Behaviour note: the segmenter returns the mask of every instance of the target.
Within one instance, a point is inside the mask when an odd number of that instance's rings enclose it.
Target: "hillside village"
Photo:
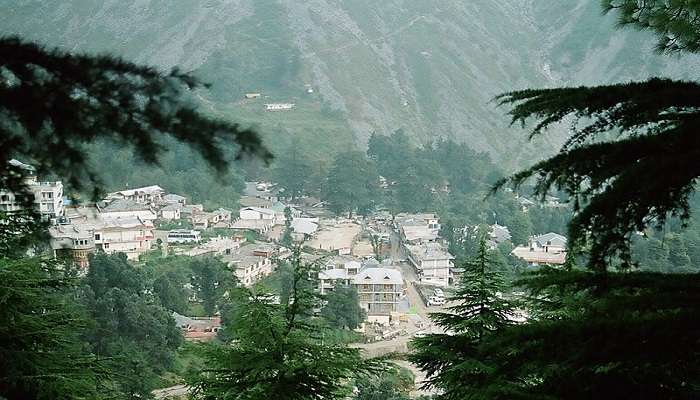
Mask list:
[[[470,2],[449,0],[386,2],[360,1],[60,1],[4,1],[0,15],[0,365],[0,400],[52,399],[235,400],[700,399],[700,300],[700,166],[699,162],[700,82],[694,63],[700,53],[700,1],[643,0]]]
[[[27,171],[26,182],[35,195],[37,209],[50,223],[50,246],[56,256],[70,258],[80,270],[85,270],[91,253],[124,253],[132,262],[152,252],[193,257],[217,256],[231,268],[239,284],[250,287],[270,276],[290,254],[293,246],[302,245],[304,259],[310,262],[321,260],[322,267],[316,278],[317,290],[326,295],[338,285],[353,286],[357,291],[361,308],[366,312],[367,322],[380,328],[363,325],[363,331],[375,340],[419,334],[433,329],[428,318],[428,310],[446,305],[445,293],[458,281],[459,269],[441,233],[440,217],[434,213],[401,214],[391,215],[386,211],[377,211],[366,217],[348,218],[331,214],[318,199],[303,197],[289,204],[272,182],[247,182],[238,210],[219,209],[207,210],[200,204],[190,204],[185,196],[169,192],[157,185],[126,189],[110,193],[100,202],[75,204],[63,199],[63,186],[61,181],[49,182],[39,181],[32,166],[15,161]],[[511,253],[531,266],[564,264],[566,256],[566,237],[556,233],[545,233],[515,247]],[[186,316],[176,315],[189,341],[211,340],[220,323],[217,318],[194,322]],[[493,248],[512,239],[508,227],[494,224],[489,227],[489,247]],[[10,193],[3,193],[0,208],[11,210],[20,207]],[[519,203],[525,209],[535,203],[521,197]],[[284,244],[286,230],[292,241]]]

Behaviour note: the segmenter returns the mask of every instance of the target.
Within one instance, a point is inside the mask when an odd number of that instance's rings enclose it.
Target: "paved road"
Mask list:
[[[391,252],[390,252],[392,260],[398,260],[403,258],[401,249],[400,242],[398,235],[391,227],[383,227],[383,232],[386,232],[390,234],[390,240]]]

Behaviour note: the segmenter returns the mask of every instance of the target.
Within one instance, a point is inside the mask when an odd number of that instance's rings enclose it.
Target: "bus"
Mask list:
[[[172,230],[168,232],[167,241],[169,243],[199,243],[201,239],[200,231],[194,230],[178,229],[176,230]]]

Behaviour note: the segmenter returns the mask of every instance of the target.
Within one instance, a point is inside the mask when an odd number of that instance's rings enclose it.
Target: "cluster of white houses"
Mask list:
[[[49,230],[52,248],[56,255],[71,256],[79,266],[87,266],[88,254],[98,250],[108,253],[123,252],[130,259],[135,259],[152,248],[155,240],[155,221],[187,220],[195,229],[176,229],[169,232],[165,239],[171,243],[198,243],[201,238],[199,230],[215,227],[230,227],[232,211],[221,208],[206,212],[201,204],[188,204],[185,197],[175,194],[168,194],[161,186],[154,185],[109,193],[103,201],[90,204],[62,206],[61,213],[54,216],[56,219]]]
[[[63,222],[50,227],[52,247],[57,255],[71,256],[79,266],[86,266],[89,254],[97,250],[107,253],[122,252],[130,259],[136,259],[142,254],[151,249],[155,238],[154,220],[162,219],[162,212],[174,209],[170,205],[177,204],[187,208],[184,197],[167,195],[158,186],[111,193],[105,202],[92,205],[72,206],[67,207]],[[230,238],[214,238],[182,253],[191,256],[218,255],[232,267],[236,276],[243,285],[250,286],[273,271],[272,255],[278,255],[278,247],[267,243],[246,244],[242,235]],[[193,207],[186,214],[195,228],[205,229],[213,227],[230,227],[231,212],[223,209],[206,212],[200,207]],[[191,243],[200,243],[201,237],[199,230],[176,229],[167,232],[167,241],[172,244]]]
[[[188,204],[186,197],[168,192],[156,185],[111,192],[101,203],[64,206],[62,182],[39,182],[33,167],[13,160],[13,165],[25,172],[25,183],[33,195],[36,209],[50,222],[51,247],[57,256],[71,257],[78,266],[86,267],[89,255],[97,251],[108,253],[122,252],[132,260],[152,249],[158,237],[173,245],[184,244],[189,246],[177,246],[172,250],[191,257],[215,255],[226,262],[242,285],[251,286],[275,270],[277,261],[289,257],[290,251],[277,243],[283,230],[289,227],[294,241],[308,240],[308,246],[324,252],[337,254],[324,264],[325,268],[318,273],[318,289],[323,295],[341,285],[352,286],[357,289],[360,305],[371,319],[396,313],[405,294],[405,284],[400,269],[390,262],[381,264],[365,255],[351,254],[362,226],[351,220],[331,220],[303,214],[300,209],[281,202],[273,184],[263,182],[247,183],[237,216],[224,208],[208,211],[200,204]],[[420,283],[444,287],[452,284],[456,273],[453,257],[440,237],[440,222],[437,215],[430,213],[400,214],[391,220],[399,240],[401,253],[414,269]],[[566,257],[566,237],[553,233],[531,237],[526,245],[516,247],[511,253],[532,265],[545,264],[563,264]],[[200,230],[227,228],[244,231],[251,230],[268,237],[273,241],[249,243],[241,233],[227,237],[218,237],[203,241]],[[0,191],[0,211],[18,211],[25,203],[11,192]],[[510,240],[510,234],[505,226],[491,225],[489,247],[496,247],[499,243]],[[192,227],[156,233],[155,222],[187,220]],[[308,199],[306,212],[316,215],[312,210],[321,203],[316,199]],[[383,218],[380,213],[374,219],[383,225],[391,224],[388,217]]]
[[[81,268],[87,265],[89,254],[98,250],[109,254],[119,252],[126,254],[129,259],[135,259],[150,249],[155,238],[155,229],[154,222],[158,217],[157,208],[168,204],[163,200],[164,190],[156,186],[143,187],[109,194],[104,201],[92,204],[68,205],[64,207],[64,212],[50,228],[51,246],[56,255],[70,256]]]
[[[394,227],[399,236],[404,254],[409,262],[415,269],[421,283],[438,286],[447,286],[453,284],[457,273],[453,262],[454,258],[447,249],[439,234],[440,228],[439,218],[435,214],[425,213],[421,214],[399,214],[394,220]],[[530,237],[527,243],[516,247],[512,250],[511,254],[527,262],[529,266],[548,265],[561,265],[565,263],[566,257],[566,237],[556,233],[549,233]],[[489,228],[488,246],[493,249],[501,243],[511,240],[511,235],[507,227],[493,223]]]

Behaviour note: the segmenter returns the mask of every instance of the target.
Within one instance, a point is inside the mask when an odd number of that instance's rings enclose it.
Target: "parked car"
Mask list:
[[[434,290],[434,295],[437,297],[444,297],[444,293],[441,288],[437,288],[435,289]]]
[[[440,306],[445,304],[446,302],[444,297],[432,296],[431,296],[428,301],[428,306]]]
[[[423,330],[421,330],[416,332],[412,335],[416,338],[421,338],[426,336],[428,334]]]

